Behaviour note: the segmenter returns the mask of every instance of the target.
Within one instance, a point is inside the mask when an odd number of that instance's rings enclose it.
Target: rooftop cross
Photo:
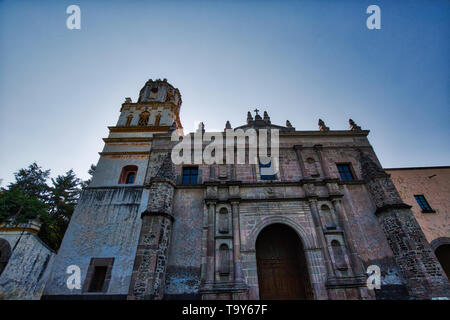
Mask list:
[[[258,112],[261,110],[256,109],[253,111],[257,114],[255,115],[258,115]]]

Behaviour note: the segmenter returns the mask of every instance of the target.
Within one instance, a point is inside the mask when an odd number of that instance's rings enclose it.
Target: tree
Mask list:
[[[81,182],[82,189],[88,186],[91,182],[96,169],[96,165],[92,164],[91,163],[90,169],[89,167],[88,173],[91,177],[87,180]]]
[[[25,223],[32,219],[39,218],[43,221],[48,221],[49,217],[47,210],[48,205],[39,200],[33,196],[28,196],[19,188],[15,188],[8,190],[2,188],[0,194],[0,223],[7,223],[15,225]]]
[[[35,162],[34,162],[26,168],[23,168],[13,174],[16,180],[16,181],[8,185],[9,190],[18,189],[22,191],[25,196],[34,197],[39,200],[43,201],[44,203],[48,201],[49,193],[49,187],[46,182],[50,174],[50,170],[44,170]]]
[[[69,223],[78,199],[81,193],[81,187],[89,183],[90,179],[84,182],[77,178],[72,169],[63,174],[51,179],[51,187],[47,183],[50,174],[50,170],[44,170],[35,161],[26,168],[21,169],[14,173],[15,181],[9,184],[8,189],[0,188],[0,223],[17,224],[27,223],[30,219],[39,218],[42,223],[38,236],[54,250],[58,249],[62,240]],[[96,168],[95,164],[91,166],[88,172],[92,176]]]
[[[81,181],[71,169],[64,174],[56,177],[56,179],[52,179],[52,187],[50,187],[49,208],[50,218],[50,223],[42,225],[39,235],[41,239],[51,246],[53,248],[58,249],[69,223],[81,191],[80,187]]]

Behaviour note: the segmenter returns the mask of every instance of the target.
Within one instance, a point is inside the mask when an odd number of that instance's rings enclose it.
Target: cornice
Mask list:
[[[170,128],[172,126],[121,126],[107,126],[111,133],[112,132],[167,132]]]
[[[178,105],[173,102],[167,101],[168,102],[152,101],[148,101],[150,102],[123,103],[121,108],[120,112],[122,112],[124,107],[147,107],[151,109],[155,109],[159,107],[169,106],[173,107],[178,113]]]
[[[106,143],[125,142],[150,142],[154,139],[150,137],[140,138],[131,138],[125,137],[123,138],[103,138],[103,141]]]
[[[23,227],[1,227],[0,230],[0,232],[28,232],[37,235],[39,231],[33,228]]]
[[[149,156],[150,152],[150,150],[148,151],[139,151],[121,152],[99,152],[99,155],[102,156],[121,156],[136,155],[140,155]]]
[[[279,136],[309,136],[320,137],[341,136],[366,136],[369,134],[370,130],[353,131],[347,130],[332,130],[328,131],[301,131],[279,132]]]

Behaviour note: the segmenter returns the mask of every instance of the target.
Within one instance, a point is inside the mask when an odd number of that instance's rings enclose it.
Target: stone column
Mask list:
[[[409,205],[404,204],[389,175],[367,154],[359,150],[362,172],[369,193],[377,209],[375,213],[388,241],[396,262],[400,269],[410,296],[421,299],[428,299],[434,297],[450,297],[450,287],[448,279],[444,272],[412,212]]]
[[[162,299],[164,294],[164,289],[165,275],[167,266],[172,226],[174,218],[172,214],[174,189],[175,185],[174,166],[171,160],[169,151],[154,178],[151,178],[148,186],[150,193],[147,209],[141,215],[142,223],[130,284],[128,298],[130,300],[139,300]]]
[[[358,253],[356,249],[351,231],[349,227],[349,222],[342,204],[342,200],[335,197],[332,201],[340,225],[344,232],[344,238],[348,249],[350,254],[350,258],[352,263],[352,268],[356,276],[363,276],[365,279],[365,271]]]
[[[318,156],[320,162],[324,177],[324,179],[328,179],[330,177],[329,172],[323,157],[323,151],[322,145],[315,145],[314,148]]]
[[[240,252],[240,236],[239,213],[239,201],[232,201],[232,211],[233,233],[233,246],[234,268],[234,279],[236,283],[243,282],[243,276],[241,263]]]
[[[302,179],[306,179],[307,177],[307,173],[303,160],[301,153],[302,146],[300,145],[296,145],[295,144],[294,149],[296,153],[300,169],[302,177]]]
[[[319,241],[319,244],[322,249],[323,255],[324,253],[325,265],[327,270],[328,278],[335,275],[334,270],[331,263],[331,258],[328,250],[327,243],[325,237],[323,233],[323,229],[318,209],[317,204],[317,199],[314,197],[309,197],[309,204],[311,209],[313,221],[315,226],[315,230]]]
[[[208,212],[208,219],[207,242],[207,246],[206,269],[206,278],[205,287],[210,287],[214,284],[215,262],[215,240],[214,236],[215,232],[215,213],[216,201],[207,200]]]

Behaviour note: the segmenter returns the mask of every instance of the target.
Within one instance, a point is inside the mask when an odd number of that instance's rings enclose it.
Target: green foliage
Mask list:
[[[91,176],[91,178],[87,180],[81,182],[82,189],[83,188],[84,188],[88,186],[91,182],[92,179],[91,179],[94,174],[96,169],[96,165],[92,164],[91,165],[89,171],[88,169],[88,174],[92,175]]]
[[[42,240],[49,244],[53,248],[58,248],[61,242],[69,223],[79,196],[81,191],[80,187],[81,180],[77,178],[72,169],[63,174],[56,177],[56,179],[51,179],[52,183],[52,187],[50,187],[49,208],[51,219],[49,224],[44,223],[39,234]]]
[[[24,195],[37,198],[39,200],[45,202],[48,200],[49,192],[49,187],[46,182],[50,174],[50,170],[44,170],[34,162],[26,168],[21,169],[14,174],[16,181],[12,183],[8,186],[10,190],[15,189],[20,189]]]
[[[10,223],[14,225],[25,223],[32,219],[39,217],[42,220],[47,220],[49,215],[47,211],[48,205],[33,196],[28,196],[19,188],[15,188],[8,190],[2,188],[0,194],[0,223]]]
[[[72,169],[68,171],[63,175],[58,175],[55,179],[51,178],[51,187],[47,183],[50,174],[50,170],[44,170],[34,162],[26,168],[20,169],[14,174],[16,181],[10,184],[7,189],[0,189],[0,223],[5,223],[16,225],[28,222],[31,219],[40,218],[42,225],[38,235],[45,242],[56,251],[59,247],[69,223],[78,199],[81,193],[81,188],[89,183],[90,179],[84,182],[77,178]],[[92,175],[95,170],[95,165],[92,164],[88,172]]]

